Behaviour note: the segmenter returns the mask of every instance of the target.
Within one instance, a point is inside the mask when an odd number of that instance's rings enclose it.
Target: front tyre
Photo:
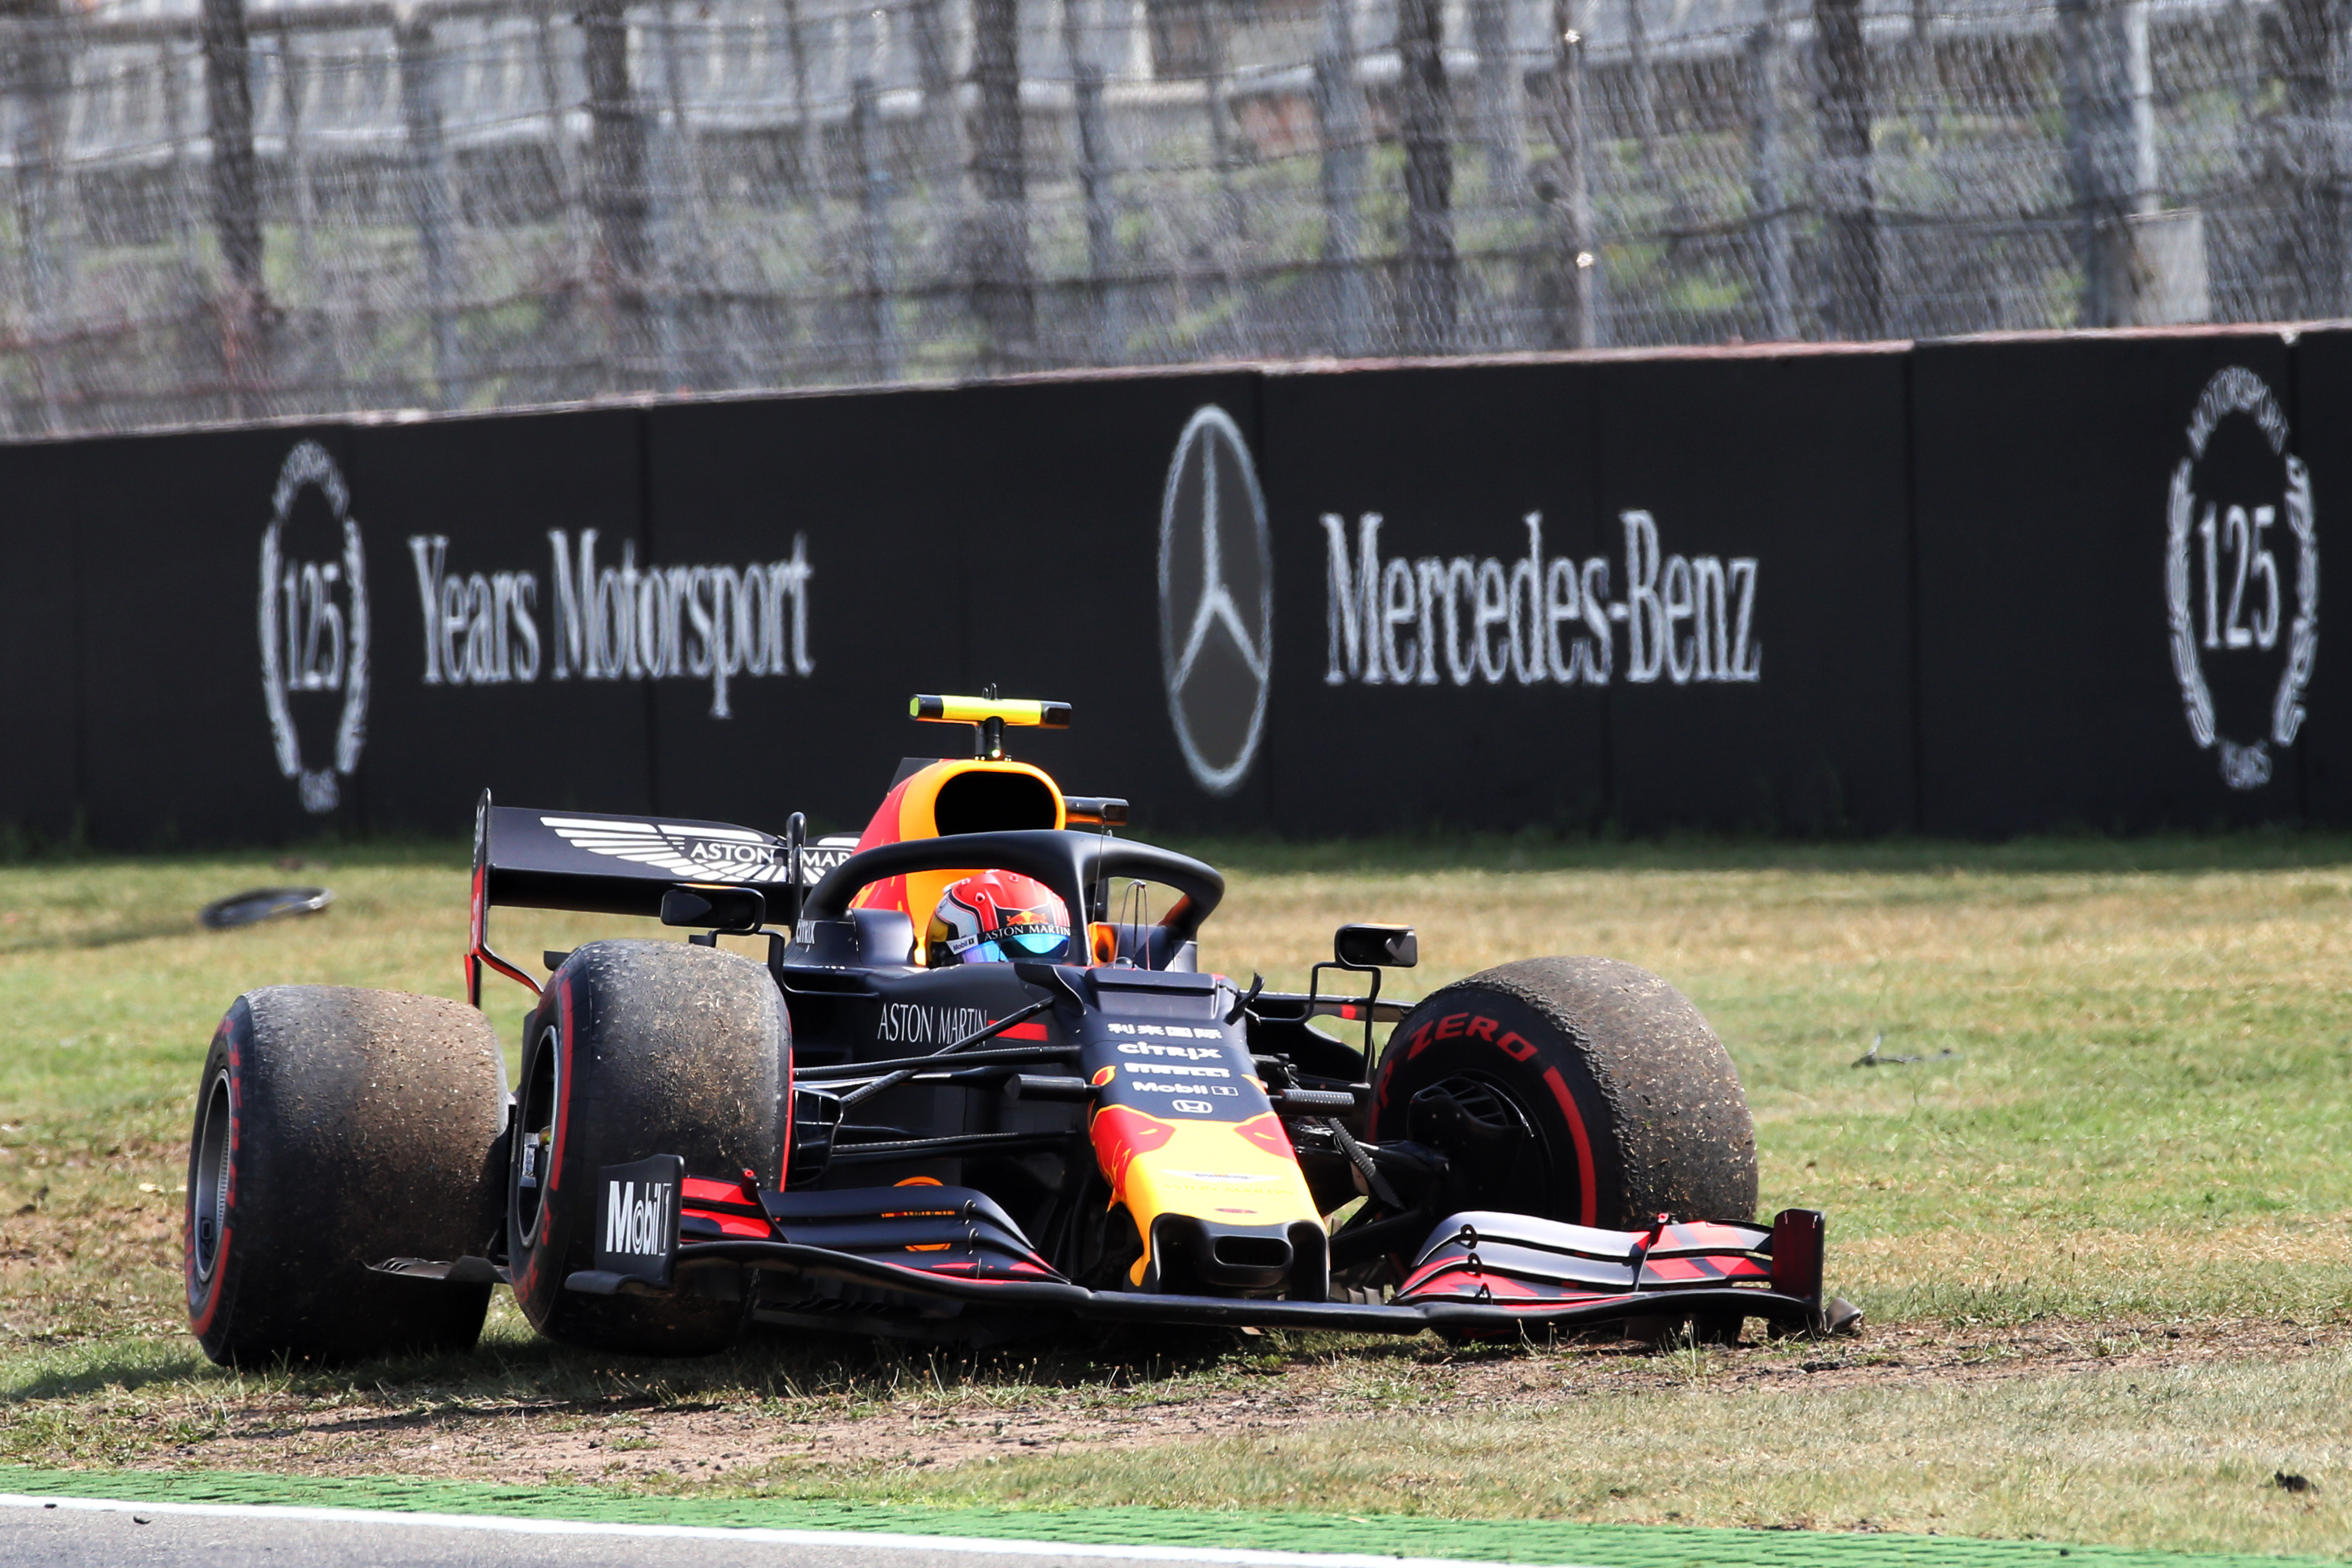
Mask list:
[[[664,1154],[681,1155],[688,1173],[728,1179],[748,1171],[771,1191],[782,1181],[789,1089],[789,1026],[776,985],[761,965],[721,950],[673,942],[611,940],[578,948],[553,975],[529,1026],[508,1192],[509,1247],[515,1298],[537,1330],[566,1344],[632,1353],[682,1356],[712,1353],[733,1342],[746,1319],[747,1293],[737,1289],[728,1300],[686,1289],[669,1297],[591,1296],[563,1288],[571,1272],[594,1268],[598,1168]]]
[[[497,1233],[504,1103],[499,1047],[489,1024],[475,1009],[444,999],[341,987],[279,986],[240,996],[218,1026],[203,1068],[192,1142],[184,1231],[184,1268],[191,1329],[214,1363],[249,1367],[284,1359],[331,1363],[405,1351],[465,1351],[479,1337],[490,1289],[371,1273],[367,1266],[396,1256],[446,1260],[485,1252]]]
[[[1684,1218],[1749,1220],[1758,1199],[1753,1127],[1738,1073],[1716,1034],[1690,1001],[1657,975],[1614,960],[1557,956],[1507,963],[1438,990],[1418,1004],[1392,1032],[1376,1073],[1370,1131],[1376,1141],[1411,1139],[1444,1149],[1454,1166],[1450,1207],[1520,1213],[1606,1228],[1642,1228],[1662,1213]]]

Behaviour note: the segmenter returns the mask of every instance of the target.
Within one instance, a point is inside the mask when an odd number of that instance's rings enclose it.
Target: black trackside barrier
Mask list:
[[[100,439],[59,447],[64,510],[74,549],[75,667],[78,808],[95,844],[128,847],[265,842],[310,828],[352,829],[368,823],[367,728],[384,708],[373,658],[361,658],[361,598],[372,608],[384,600],[383,531],[364,529],[365,503],[345,482],[352,428],[320,425]],[[367,587],[354,595],[354,559]]]
[[[1628,578],[1615,592],[1633,605],[1620,679],[1607,688],[1615,816],[1638,831],[1686,826],[1799,833],[1896,830],[1917,823],[1909,742],[1912,722],[1910,535],[1906,479],[1906,362],[1899,352],[1622,361],[1596,367],[1593,405],[1598,512]],[[1652,613],[1636,574],[1654,576],[1665,637],[1637,651],[1630,632]],[[1692,587],[1678,596],[1677,570],[1687,570]]]
[[[1917,649],[1923,826],[1931,832],[1985,836],[2039,826],[2128,830],[2306,819],[2309,701],[2324,677],[2315,661],[2297,673],[2300,593],[2317,584],[2297,529],[2300,501],[2289,470],[2325,442],[2305,438],[2294,419],[2291,349],[2279,334],[2231,332],[1923,344],[1912,353],[1913,464],[1919,577]]]
[[[0,837],[12,832],[23,841],[58,841],[74,833],[76,804],[82,799],[78,710],[75,584],[78,577],[74,534],[63,476],[71,448],[45,446],[0,447],[0,516],[5,516],[5,569],[0,572],[0,710],[9,743],[0,746]]]
[[[2352,497],[2352,330],[2304,333],[2293,347],[2294,441],[2293,448],[2306,461],[2324,547],[2341,538],[2327,528]],[[2304,698],[2309,715],[2296,744],[2308,819],[2328,823],[2352,822],[2352,682],[2315,674]],[[2340,662],[2340,643],[2322,637],[2318,671],[2332,671]],[[2339,545],[2332,553],[2323,547],[2323,566],[2346,559]],[[2323,596],[2323,609],[2334,604]]]
[[[1255,769],[1223,797],[1192,786],[1165,695],[1157,609],[1159,517],[1172,450],[1196,409],[1221,407],[1255,439],[1256,374],[1235,373],[1090,379],[968,388],[662,406],[646,413],[649,528],[667,561],[788,562],[804,538],[810,569],[806,643],[785,605],[788,672],[731,681],[732,721],[717,721],[710,681],[662,679],[650,689],[664,802],[692,800],[726,818],[766,823],[794,808],[854,831],[875,810],[902,756],[970,754],[970,731],[909,720],[907,702],[917,692],[975,693],[992,683],[1002,695],[1069,701],[1076,712],[1070,729],[1010,731],[1008,753],[1043,767],[1074,795],[1157,795],[1193,826],[1262,827],[1271,812],[1272,774]]]
[[[1073,727],[1010,736],[1071,794],[1132,799],[1135,829],[1334,835],[1439,826],[1952,833],[2352,821],[2352,751],[2320,586],[2336,499],[2352,492],[2352,333],[2189,330],[1882,345],[1612,353],[1435,364],[1223,368],[430,418],[388,417],[0,447],[1,841],[76,833],[109,848],[270,843],[327,831],[462,832],[480,789],[536,808],[781,829],[800,810],[818,835],[863,827],[905,756],[960,752],[966,737],[906,718],[910,694],[983,689],[1071,702]]]
[[[426,828],[467,819],[453,812],[488,788],[500,801],[600,812],[650,812],[660,801],[646,678],[632,678],[614,600],[641,582],[646,568],[677,565],[645,529],[645,417],[635,411],[593,409],[551,417],[501,417],[365,426],[352,433],[349,477],[370,548],[375,655],[365,772],[370,823]]]

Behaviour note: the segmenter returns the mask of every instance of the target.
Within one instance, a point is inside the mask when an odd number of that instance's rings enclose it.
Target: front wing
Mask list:
[[[1769,1227],[1738,1222],[1659,1222],[1641,1231],[1608,1231],[1517,1215],[1479,1212],[1452,1215],[1433,1229],[1389,1303],[1182,1295],[1087,1289],[1058,1274],[992,1199],[971,1188],[931,1186],[779,1193],[688,1176],[662,1190],[672,1213],[646,1221],[643,1163],[605,1171],[606,1246],[599,1248],[597,1268],[570,1274],[566,1288],[592,1294],[661,1294],[686,1286],[698,1270],[749,1268],[845,1289],[875,1306],[1043,1309],[1096,1321],[1293,1327],[1373,1332],[1498,1332],[1527,1324],[1577,1326],[1648,1318],[1760,1317],[1787,1331],[1823,1332],[1822,1215],[1813,1210],[1784,1210]]]

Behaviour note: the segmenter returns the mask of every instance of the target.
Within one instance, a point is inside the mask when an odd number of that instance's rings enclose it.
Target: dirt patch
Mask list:
[[[1781,1387],[1896,1386],[2041,1377],[2095,1370],[2176,1368],[2226,1360],[2294,1358],[2352,1343],[2352,1329],[2254,1321],[2178,1323],[2044,1322],[2022,1330],[1899,1328],[1850,1340],[1660,1351],[1617,1342],[1452,1354],[1426,1341],[1260,1360],[1209,1386],[930,1387],[854,1401],[820,1397],[672,1402],[647,1395],[413,1407],[342,1396],[327,1408],[292,1394],[269,1394],[214,1414],[211,1432],[148,1448],[142,1458],[195,1466],[313,1474],[397,1474],[526,1483],[555,1480],[707,1479],[817,1467],[917,1471],[1075,1448],[1129,1448],[1208,1437],[1259,1436],[1405,1409],[1421,1417],[1570,1409],[1598,1394],[1705,1389],[1718,1395]]]

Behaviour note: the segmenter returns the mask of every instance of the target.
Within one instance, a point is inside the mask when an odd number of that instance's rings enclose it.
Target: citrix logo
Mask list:
[[[1656,521],[1645,510],[1623,511],[1625,598],[1612,599],[1612,561],[1546,556],[1540,511],[1526,515],[1527,554],[1515,560],[1471,557],[1381,558],[1381,513],[1361,515],[1352,561],[1343,518],[1327,513],[1328,685],[1439,685],[1441,668],[1450,683],[1609,685],[1617,672],[1616,627],[1626,628],[1623,679],[1633,683],[1753,683],[1761,680],[1761,648],[1754,623],[1759,563],[1753,557],[1662,555]]]

